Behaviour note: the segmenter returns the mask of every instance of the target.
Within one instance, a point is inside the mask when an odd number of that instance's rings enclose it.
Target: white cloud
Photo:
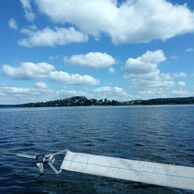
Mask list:
[[[181,72],[179,73],[175,73],[174,76],[176,78],[183,78],[187,77],[187,73]]]
[[[152,89],[144,90],[140,90],[138,91],[139,95],[137,94],[134,99],[149,99],[158,98],[158,97],[162,98],[171,97],[169,96],[168,95],[168,91],[164,91],[164,89],[162,88],[150,88]]]
[[[49,56],[49,60],[59,60],[61,58],[62,60],[62,56],[58,55],[54,56]]]
[[[52,65],[45,62],[40,63],[24,62],[18,67],[14,67],[10,65],[3,65],[2,68],[3,72],[7,75],[13,79],[24,80],[36,79],[41,78],[46,78],[50,79],[54,81],[60,82],[68,84],[76,84],[91,85],[95,85],[99,84],[100,81],[89,75],[70,74],[66,72],[60,71],[55,71],[55,67]],[[47,88],[46,84],[42,82],[37,82],[35,86],[37,88]]]
[[[68,84],[76,84],[91,85],[95,85],[99,84],[99,80],[98,80],[93,77],[89,75],[70,74],[66,72],[60,71],[55,71],[50,73],[50,79],[54,81],[60,82]]]
[[[42,82],[36,82],[35,85],[36,88],[39,89],[47,89],[48,87],[46,83]]]
[[[65,62],[75,65],[83,66],[93,68],[99,69],[102,68],[106,68],[111,66],[115,64],[116,62],[114,58],[108,54],[104,52],[105,53],[99,52],[90,52],[86,54],[74,55],[69,58],[67,58],[66,57]]]
[[[103,86],[105,87],[101,87],[94,90],[96,93],[97,93],[104,94],[102,93],[109,94],[124,95],[127,93],[124,91],[125,90],[119,87],[115,87]]]
[[[109,73],[114,74],[115,73],[115,69],[112,67],[111,67],[108,69]]]
[[[159,88],[148,90],[143,90],[139,91],[139,98],[136,94],[134,99],[146,99],[161,98],[165,98],[182,97],[187,97],[192,96],[194,95],[193,91],[185,89],[187,88],[185,87],[179,87],[178,89],[172,88],[169,89]]]
[[[0,96],[5,96],[5,93],[4,95],[3,91],[0,90]]]
[[[5,87],[0,87],[0,92],[3,92],[4,94],[4,96],[0,97],[0,102],[3,104],[19,104],[23,103],[36,102],[44,100],[48,100],[52,95],[52,91],[48,89],[40,90],[42,89],[31,88],[27,88],[12,86],[3,86]]]
[[[18,29],[18,25],[16,20],[13,18],[11,18],[8,22],[9,27],[16,30]]]
[[[104,98],[117,100],[122,101],[128,100],[131,99],[131,96],[128,94],[126,92],[123,88],[117,87],[103,86],[105,87],[100,87],[93,90],[95,98],[100,99],[104,99]]]
[[[28,88],[14,87],[8,86],[4,86],[6,87],[2,87],[1,89],[3,93],[8,94],[25,94],[30,92],[30,89]]]
[[[135,0],[129,1],[127,0],[120,3],[118,0],[100,0],[90,1],[80,0],[76,1],[72,0],[36,0],[39,10],[50,18],[53,22],[60,23],[69,23],[76,26],[86,33],[95,36],[99,36],[102,32],[112,38],[113,43],[117,44],[122,43],[131,43],[148,42],[157,39],[165,40],[181,34],[192,32],[194,31],[194,13],[185,5],[172,4],[172,3],[166,0]]]
[[[194,52],[194,48],[189,48],[185,50],[187,51],[185,52]]]
[[[177,60],[178,58],[178,56],[176,55],[174,55],[172,56],[171,57],[172,60]]]
[[[88,96],[88,94],[86,92],[77,90],[61,89],[57,90],[51,89],[31,88],[18,87],[14,86],[3,86],[5,87],[0,87],[0,104],[18,104],[34,102],[47,101],[53,100],[70,97],[75,96]]]
[[[35,16],[33,12],[32,13],[31,0],[20,0],[21,3],[25,13],[25,16],[27,20],[32,22],[35,18]]]
[[[194,95],[192,93],[187,91],[183,88],[178,89],[180,90],[173,90],[171,96],[173,95],[175,97],[188,97]]]
[[[141,56],[137,58],[129,58],[126,63],[124,68],[125,72],[125,78],[129,79],[130,83],[133,87],[141,88],[142,89],[160,87],[171,87],[175,84],[170,75],[170,74],[165,73],[161,73],[159,69],[158,70],[158,65],[166,60],[166,58],[162,50],[158,50],[156,51],[148,51]]]
[[[88,94],[87,93],[82,91],[74,90],[61,89],[61,90],[56,91],[56,94],[57,98],[63,98],[75,96],[87,96]]]
[[[76,30],[74,27],[66,28],[59,28],[55,27],[54,29],[47,27],[41,30],[35,29],[24,29],[20,32],[24,33],[27,37],[22,39],[18,41],[18,43],[20,46],[31,47],[35,47],[52,46],[63,45],[73,43],[77,43],[84,42],[88,40],[88,36],[81,32]]]
[[[3,65],[2,68],[3,72],[7,75],[14,79],[19,79],[24,80],[40,78],[48,76],[51,72],[55,69],[53,65],[44,62],[40,63],[24,62],[23,62],[20,67],[14,67],[10,65]]]
[[[179,87],[185,87],[186,85],[187,84],[183,81],[178,81],[178,83],[177,83]]]
[[[139,57],[134,59],[135,58],[128,58],[128,59],[125,65],[125,70],[129,72],[131,74],[144,74],[152,72],[156,70],[157,69],[157,65],[161,62],[165,61],[166,59],[162,50],[158,50],[156,51],[147,51],[146,53]]]

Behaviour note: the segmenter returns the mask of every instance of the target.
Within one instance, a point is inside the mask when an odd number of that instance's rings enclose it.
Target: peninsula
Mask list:
[[[21,104],[15,105],[0,105],[0,108],[19,107],[53,107],[72,106],[121,106],[140,105],[155,105],[182,104],[194,104],[194,97],[190,97],[170,98],[160,98],[145,100],[136,100],[126,101],[122,102],[114,100],[102,99],[98,100],[93,98],[91,99],[89,99],[84,96],[75,96],[73,97],[56,100],[44,102],[30,103]]]

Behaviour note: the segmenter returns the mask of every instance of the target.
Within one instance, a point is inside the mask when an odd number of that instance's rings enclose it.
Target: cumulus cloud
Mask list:
[[[84,42],[88,40],[88,36],[81,32],[76,30],[74,27],[66,28],[59,28],[55,27],[54,29],[47,27],[41,30],[37,29],[23,29],[21,32],[25,34],[27,37],[22,39],[18,41],[18,44],[21,46],[30,47],[34,47],[53,46],[51,47],[55,46],[59,45],[59,46],[72,43],[77,43]]]
[[[2,104],[17,104],[33,102],[37,102],[41,100],[43,100],[49,98],[49,94],[52,92],[49,90],[43,90],[32,88],[28,88],[12,86],[3,86],[5,87],[0,87],[0,92],[1,92],[5,95],[1,96],[0,95],[0,100]]]
[[[88,94],[87,93],[83,91],[73,90],[62,89],[57,91],[56,90],[56,94],[57,98],[62,98],[76,96],[88,96]]]
[[[128,58],[128,59],[125,65],[125,70],[130,72],[130,74],[146,74],[152,72],[156,70],[158,64],[166,60],[166,59],[162,50],[158,50],[156,51],[147,51],[146,53],[139,57],[134,59],[135,58]]]
[[[51,71],[49,78],[54,81],[60,82],[68,84],[74,84],[91,85],[95,85],[99,84],[99,80],[98,80],[93,77],[89,75],[70,74],[66,72],[60,71],[53,71],[52,73]]]
[[[181,87],[185,87],[186,85],[187,84],[183,81],[178,81],[178,86]]]
[[[2,87],[1,89],[4,94],[25,94],[30,92],[30,89],[28,88],[15,87],[5,86],[6,87]]]
[[[98,36],[103,33],[111,37],[114,44],[127,43],[131,43],[148,42],[157,39],[165,40],[181,34],[192,32],[194,31],[194,13],[185,5],[174,4],[166,0],[142,0],[124,1],[120,2],[117,0],[101,0],[89,1],[81,0],[77,1],[71,0],[37,0],[35,1],[41,12],[49,17],[53,22],[60,23],[67,23],[72,24],[79,28],[86,33],[94,36]]]
[[[16,20],[13,18],[11,18],[8,22],[9,27],[12,29],[17,30],[18,29],[18,25]]]
[[[185,50],[187,51],[185,52],[194,52],[194,48],[189,48]]]
[[[172,60],[177,60],[178,58],[178,56],[176,55],[174,55],[172,56],[171,57]]]
[[[86,96],[88,95],[86,92],[77,90],[61,89],[57,90],[51,89],[31,88],[18,87],[14,86],[2,86],[4,87],[0,87],[0,100],[1,104],[17,104],[35,102],[46,101],[53,100],[70,97],[75,96]]]
[[[25,13],[25,16],[27,20],[32,22],[35,18],[35,15],[32,10],[31,4],[31,0],[20,0],[21,3]]]
[[[18,67],[14,67],[10,65],[3,65],[2,68],[3,72],[7,75],[13,79],[24,80],[36,79],[41,78],[47,78],[57,82],[60,82],[68,84],[76,84],[91,85],[95,85],[99,84],[100,81],[89,75],[71,74],[68,73],[63,71],[55,71],[55,67],[52,65],[45,62],[40,63],[24,62]],[[40,88],[43,89],[47,88],[47,87],[46,83],[42,82],[37,82],[35,85],[36,88]]]
[[[103,87],[102,87],[95,89],[95,92],[98,93],[110,93],[112,94],[123,95],[127,93],[124,91],[125,90],[119,87],[115,87],[105,86]]]
[[[183,78],[187,77],[187,73],[183,72],[179,72],[181,73],[176,73],[172,75],[176,78]]]
[[[115,64],[116,62],[114,58],[108,54],[104,52],[105,53],[99,52],[90,52],[86,54],[74,55],[69,58],[67,58],[66,57],[65,62],[75,65],[77,65],[87,67],[99,69],[102,68],[106,68],[111,66]]]
[[[10,65],[3,65],[2,68],[3,72],[7,75],[14,79],[26,80],[31,79],[42,78],[47,76],[55,69],[53,65],[44,62],[40,63],[24,62],[23,62],[20,67],[14,67]]]
[[[141,56],[137,58],[128,58],[127,62],[126,62],[124,70],[125,70],[125,78],[129,79],[130,83],[133,86],[139,88],[144,88],[165,87],[172,87],[174,84],[174,82],[169,74],[165,73],[161,73],[158,67],[158,65],[166,60],[166,58],[162,50],[158,50],[156,51],[148,51]]]
[[[48,87],[46,83],[42,82],[36,82],[35,84],[35,88],[40,89],[47,89]]]
[[[170,97],[170,94],[168,97],[169,92],[168,94],[168,91],[164,90],[164,88],[148,88],[150,89],[143,90],[139,90],[137,96],[136,95],[134,99],[148,99],[159,98],[157,97],[163,98]]]
[[[112,67],[111,66],[108,70],[109,73],[114,74],[115,73],[115,69]]]
[[[171,96],[173,95],[175,97],[186,97],[189,96],[187,97],[192,96],[194,95],[192,93],[188,91],[183,88],[178,89],[180,90],[173,90]]]
[[[113,99],[121,101],[129,100],[131,97],[130,95],[126,93],[126,91],[122,88],[118,87],[104,86],[102,87],[100,87],[93,90],[94,92],[94,94],[95,98],[102,99],[102,98]]]

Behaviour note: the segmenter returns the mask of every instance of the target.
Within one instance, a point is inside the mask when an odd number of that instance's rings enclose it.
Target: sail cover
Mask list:
[[[194,168],[181,166],[171,165],[156,163],[131,160],[103,156],[95,155],[80,153],[76,153],[68,151],[65,156],[63,161],[61,165],[62,170],[72,171],[94,175],[109,177],[120,179],[133,181],[157,185],[173,187],[185,189],[189,189],[194,190]]]

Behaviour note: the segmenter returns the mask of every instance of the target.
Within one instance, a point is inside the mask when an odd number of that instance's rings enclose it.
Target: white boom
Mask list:
[[[186,189],[194,190],[194,168],[181,166],[171,165],[156,163],[131,160],[102,156],[80,153],[75,153],[68,151],[67,152],[61,165],[61,170],[73,171],[83,173],[108,177],[145,183],[164,186]]]

